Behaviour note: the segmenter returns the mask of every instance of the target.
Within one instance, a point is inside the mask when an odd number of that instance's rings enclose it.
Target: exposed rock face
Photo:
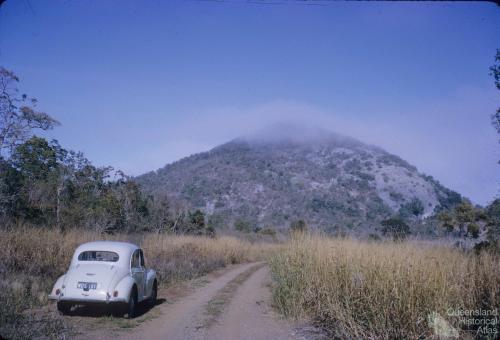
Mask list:
[[[448,205],[459,199],[460,195],[445,188],[431,178],[418,172],[416,168],[400,158],[377,147],[364,144],[354,139],[321,130],[284,126],[276,126],[255,135],[236,139],[206,152],[193,155],[137,178],[145,190],[154,193],[165,193],[172,199],[184,202],[189,208],[202,208],[209,217],[210,222],[218,226],[232,227],[235,221],[242,221],[252,226],[286,227],[294,220],[303,219],[309,224],[328,231],[369,229],[381,220],[397,213],[412,218],[421,218],[431,215],[435,210]]]

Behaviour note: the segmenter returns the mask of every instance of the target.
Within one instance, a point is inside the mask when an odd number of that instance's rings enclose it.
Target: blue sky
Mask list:
[[[500,96],[488,71],[500,42],[500,7],[490,3],[398,3],[273,1],[278,4],[249,3],[245,1],[64,1],[8,0],[0,8],[0,65],[15,71],[21,79],[20,90],[39,99],[39,108],[56,117],[63,125],[49,134],[68,148],[84,151],[87,157],[99,165],[111,165],[133,175],[152,170],[192,153],[206,150],[237,136],[250,133],[276,121],[288,121],[318,125],[380,146],[404,158],[424,172],[483,205],[499,195],[499,146],[488,116],[500,105]]]

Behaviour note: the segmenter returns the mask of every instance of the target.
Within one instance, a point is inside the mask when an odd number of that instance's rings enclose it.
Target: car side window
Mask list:
[[[131,268],[140,268],[140,254],[139,250],[137,250],[133,253],[131,263]]]
[[[145,262],[143,252],[142,250],[139,250],[140,258],[140,263],[141,267],[144,267],[145,269]]]

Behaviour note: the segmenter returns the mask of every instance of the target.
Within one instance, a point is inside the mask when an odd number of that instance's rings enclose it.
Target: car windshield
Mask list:
[[[117,262],[119,258],[119,256],[117,253],[108,251],[83,251],[85,252],[80,253],[78,257],[79,262],[80,261],[96,261],[113,262]]]

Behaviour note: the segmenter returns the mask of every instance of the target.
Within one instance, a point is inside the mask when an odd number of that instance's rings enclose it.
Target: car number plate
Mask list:
[[[82,289],[85,291],[93,290],[97,289],[97,283],[93,282],[78,282],[77,287],[78,289]]]

